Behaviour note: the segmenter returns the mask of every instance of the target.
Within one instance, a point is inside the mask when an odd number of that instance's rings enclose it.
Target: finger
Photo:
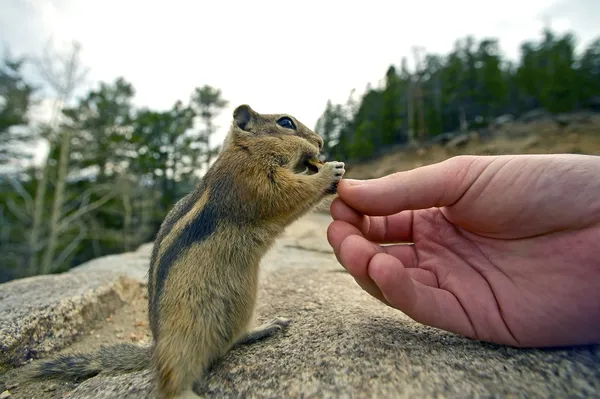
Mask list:
[[[359,235],[346,235],[340,242],[338,246],[338,259],[340,263],[352,276],[362,289],[377,299],[388,304],[384,297],[376,285],[367,274],[367,265],[369,260],[378,250],[377,245],[371,243],[363,238]]]
[[[417,267],[417,257],[414,245],[399,244],[383,246],[370,242],[364,238],[363,239],[367,244],[363,245],[359,244],[361,248],[364,247],[369,250],[374,249],[374,253],[385,252],[397,258],[407,267]],[[329,226],[327,230],[327,237],[330,244],[331,245],[338,260],[345,268],[346,266],[342,261],[340,257],[340,247],[342,242],[348,237],[353,235],[358,237],[362,237],[361,232],[354,226],[346,222],[340,221],[333,221]]]
[[[336,198],[332,203],[330,207],[330,211],[331,215],[334,220],[343,220],[353,225],[360,230],[364,237],[373,242],[382,243],[413,242],[412,231],[413,211],[407,211],[388,216],[366,216],[353,209],[343,202],[340,198]]]
[[[404,210],[413,210],[449,206],[459,200],[477,178],[480,173],[496,158],[491,156],[483,157],[460,156],[451,158],[442,162],[421,167],[412,170],[395,173],[381,178],[358,181],[360,180],[342,179],[338,185],[338,196],[349,206],[366,215],[376,216],[396,214]]]
[[[368,241],[357,235],[350,235],[343,240],[340,246],[340,260],[342,264],[352,276],[364,282],[370,282],[371,278],[368,274],[368,264],[371,258],[376,254],[381,252],[381,247]]]
[[[407,267],[417,267],[417,258],[414,245],[401,244],[381,246],[363,238],[366,243],[359,244],[361,248],[374,249],[374,253],[385,252],[399,259]],[[339,262],[343,263],[340,258],[341,244],[346,238],[353,235],[359,237],[363,237],[362,232],[358,230],[355,226],[343,221],[333,221],[329,226],[327,230],[327,238],[334,251]],[[354,247],[351,251],[355,251]]]
[[[353,235],[362,236],[361,231],[354,226],[346,222],[333,220],[335,221],[331,222],[327,229],[327,238],[329,243],[338,257],[338,261],[339,259],[340,247],[343,240],[348,236]]]
[[[404,245],[381,246],[371,243],[360,236],[360,231],[353,226],[347,223],[339,221],[334,221],[329,226],[327,232],[328,241],[333,248],[336,257],[338,261],[352,276],[360,287],[372,296],[389,305],[387,301],[377,286],[368,275],[367,268],[368,262],[373,255],[377,253],[384,252],[396,257],[407,265],[412,265],[416,266],[416,257],[414,246]],[[415,268],[410,270],[411,276],[416,280],[426,285],[437,287],[437,279],[432,272]],[[341,247],[344,241],[344,248]]]
[[[376,299],[389,306],[391,306],[387,301],[383,295],[374,282],[370,281],[367,282],[354,277],[355,282],[366,292],[370,295]]]
[[[368,231],[369,218],[355,210],[350,207],[346,204],[338,197],[331,202],[330,208],[330,214],[334,220],[341,220],[346,222],[354,226],[361,231]]]
[[[472,326],[465,312],[455,296],[449,292],[444,290],[427,286],[414,280],[399,260],[389,254],[377,253],[370,259],[368,267],[368,274],[375,283],[389,304],[403,312],[414,320],[420,323],[470,337],[475,336]]]

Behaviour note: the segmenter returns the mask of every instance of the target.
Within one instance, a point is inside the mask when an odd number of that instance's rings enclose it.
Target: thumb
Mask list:
[[[338,185],[338,195],[349,206],[366,215],[377,216],[394,214],[404,210],[413,210],[437,207],[450,206],[460,199],[481,173],[498,156],[457,156],[442,162],[388,175],[377,179],[361,180],[342,179]]]

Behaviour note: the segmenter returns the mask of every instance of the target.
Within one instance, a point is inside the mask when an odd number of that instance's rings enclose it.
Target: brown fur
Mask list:
[[[232,125],[218,158],[206,173],[198,187],[175,205],[163,222],[154,245],[148,277],[150,324],[154,340],[152,362],[156,371],[158,392],[162,398],[173,398],[184,395],[193,396],[192,385],[202,382],[210,367],[236,345],[248,344],[267,337],[286,327],[291,320],[279,317],[259,327],[251,328],[257,293],[259,262],[278,236],[291,223],[317,205],[327,195],[334,194],[344,171],[344,163],[332,162],[308,167],[310,160],[316,159],[323,145],[322,138],[291,116],[279,114],[259,114],[246,105],[240,105],[234,112]],[[294,123],[296,129],[279,126],[278,121],[285,116]]]

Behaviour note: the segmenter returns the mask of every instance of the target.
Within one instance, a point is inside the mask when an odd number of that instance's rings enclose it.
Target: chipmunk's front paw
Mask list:
[[[329,185],[325,191],[326,194],[337,194],[337,187],[339,182],[342,178],[345,172],[345,166],[344,162],[332,161],[324,164],[319,173],[323,173],[328,176],[328,181]]]

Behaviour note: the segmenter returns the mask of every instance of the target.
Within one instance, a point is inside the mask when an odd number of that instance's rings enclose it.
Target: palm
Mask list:
[[[567,335],[573,322],[567,315],[579,313],[585,321],[588,317],[577,308],[582,292],[594,292],[587,274],[575,275],[563,265],[575,262],[592,265],[594,261],[579,255],[592,252],[583,250],[583,246],[593,247],[594,233],[583,231],[577,234],[557,234],[526,239],[502,240],[484,237],[456,226],[447,220],[438,209],[415,212],[413,230],[414,246],[389,248],[390,252],[404,262],[413,280],[432,288],[436,298],[443,302],[444,314],[432,314],[423,318],[445,319],[449,330],[477,339],[522,346],[526,346],[541,339],[551,342],[554,335]],[[570,278],[570,284],[564,284]]]

